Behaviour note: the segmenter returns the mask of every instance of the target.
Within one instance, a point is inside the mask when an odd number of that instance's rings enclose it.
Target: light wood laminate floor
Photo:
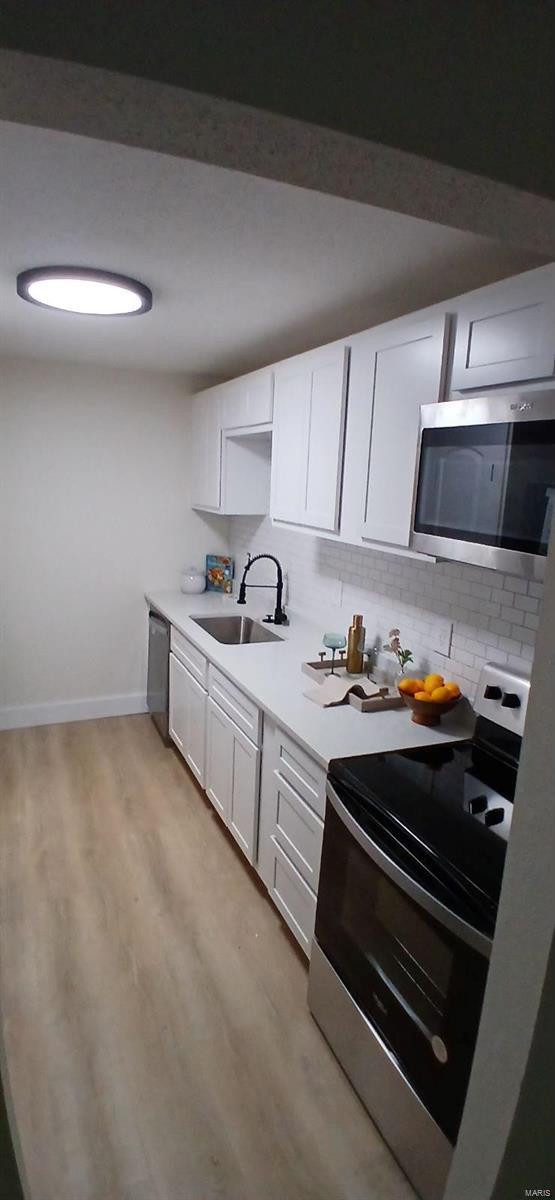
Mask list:
[[[411,1200],[414,1194],[344,1076],[309,1013],[306,1002],[307,972],[276,912],[248,871],[176,752],[165,748],[147,717],[139,716],[0,733],[0,843],[2,850],[2,942],[1,971],[2,1057],[22,1152],[29,1200]]]

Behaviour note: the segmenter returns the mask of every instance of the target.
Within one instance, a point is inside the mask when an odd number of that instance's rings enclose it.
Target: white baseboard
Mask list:
[[[137,714],[147,712],[146,698],[143,693],[122,694],[67,701],[59,701],[35,705],[24,705],[0,708],[0,730],[5,730],[107,717]]]

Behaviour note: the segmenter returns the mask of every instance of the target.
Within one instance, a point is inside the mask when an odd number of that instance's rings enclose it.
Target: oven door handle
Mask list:
[[[394,862],[359,825],[341,800],[333,786],[328,779],[326,791],[328,799],[338,816],[360,847],[383,873],[405,893],[448,930],[482,955],[489,958],[491,951],[492,940],[460,917],[435,897]]]

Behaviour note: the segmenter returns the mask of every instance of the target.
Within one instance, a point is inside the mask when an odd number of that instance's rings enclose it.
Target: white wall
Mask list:
[[[526,671],[531,669],[543,586],[494,571],[455,563],[431,563],[335,542],[273,526],[268,519],[237,517],[230,520],[230,552],[235,556],[237,576],[249,553],[275,553],[288,576],[288,601],[292,607],[320,616],[327,626],[343,633],[354,612],[364,613],[368,642],[378,637],[385,641],[392,626],[401,628],[402,642],[413,650],[417,669],[437,670],[460,683],[466,693],[473,696],[481,667],[489,659]],[[252,568],[251,581],[273,578],[273,571],[261,563]],[[437,651],[453,625],[449,658]],[[379,664],[385,666],[387,661],[383,656]]]
[[[146,588],[177,587],[182,566],[224,546],[225,525],[207,521],[189,509],[189,404],[185,382],[168,375],[6,359],[0,365],[0,727],[99,712],[131,711],[144,707],[146,660],[146,610],[143,594]]]

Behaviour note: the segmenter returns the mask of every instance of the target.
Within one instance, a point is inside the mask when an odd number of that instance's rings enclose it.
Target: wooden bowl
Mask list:
[[[412,709],[412,721],[417,724],[425,726],[434,726],[439,724],[442,715],[450,711],[458,704],[462,697],[461,695],[454,697],[449,700],[440,702],[419,700],[415,699],[412,695],[399,691],[400,694],[406,706]]]

